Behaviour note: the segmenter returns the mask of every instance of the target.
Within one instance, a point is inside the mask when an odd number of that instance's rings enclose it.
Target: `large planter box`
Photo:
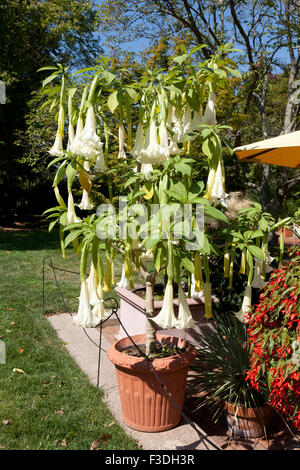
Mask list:
[[[146,332],[146,304],[144,299],[138,295],[138,292],[145,291],[145,286],[138,286],[132,291],[117,286],[114,291],[120,296],[120,311],[119,313],[120,319],[126,330],[130,336],[145,334]],[[199,345],[199,336],[201,336],[206,328],[212,328],[213,324],[212,320],[209,320],[204,317],[205,312],[204,301],[204,298],[188,298],[187,301],[193,318],[195,322],[195,327],[184,330],[175,329],[165,330],[160,330],[160,333],[167,334],[174,337],[184,339],[195,345]],[[154,315],[158,314],[163,304],[163,300],[154,300]],[[117,338],[119,340],[127,336],[121,325]],[[178,308],[178,299],[174,298],[174,308],[175,314],[177,314]]]

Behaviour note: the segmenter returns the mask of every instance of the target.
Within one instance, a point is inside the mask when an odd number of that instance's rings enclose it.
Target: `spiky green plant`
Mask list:
[[[260,393],[253,389],[245,379],[245,375],[249,367],[249,363],[250,357],[245,324],[242,323],[233,316],[229,316],[219,315],[214,329],[208,329],[202,336],[199,345],[198,355],[191,367],[194,373],[191,379],[188,394],[195,398],[196,406],[196,410],[205,406],[212,414],[216,422],[219,418],[224,407],[224,402],[228,402],[235,405],[243,406],[247,408],[258,407],[265,403],[265,395],[263,385]]]

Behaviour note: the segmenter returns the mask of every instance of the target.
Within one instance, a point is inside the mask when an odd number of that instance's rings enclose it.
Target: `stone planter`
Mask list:
[[[258,408],[246,408],[242,406],[238,406],[225,402],[225,409],[227,420],[228,428],[232,435],[249,438],[256,438],[264,435],[272,414],[272,409],[269,405]]]
[[[132,356],[120,351],[133,343],[128,338],[124,338],[111,345],[108,351],[108,357],[115,365],[121,403],[123,420],[130,427],[137,430],[147,432],[162,432],[173,428],[181,421],[181,415],[164,392],[149,363],[146,358]],[[180,347],[185,345],[186,349],[183,354],[162,358],[155,358],[152,363],[166,389],[181,410],[183,405],[185,392],[188,368],[190,364],[194,359],[197,353],[194,347],[177,338],[173,338],[166,335],[158,335],[157,339],[162,342],[176,344]],[[137,345],[145,344],[145,335],[139,335],[132,337]]]
[[[145,300],[138,295],[139,292],[145,292],[145,286],[140,286],[131,291],[124,288],[116,287],[115,292],[120,296],[120,319],[124,326],[130,336],[134,335],[145,334],[146,332],[146,305]],[[202,298],[191,298],[187,299],[188,304],[193,318],[195,322],[195,327],[184,330],[175,329],[165,330],[160,330],[165,334],[184,339],[195,345],[198,344],[199,337],[206,328],[211,328],[213,324],[212,320],[207,320],[204,316],[205,312],[204,301],[204,297]],[[163,304],[163,300],[154,300],[154,315],[158,314]],[[117,335],[117,339],[121,339],[127,336],[121,325],[119,332]],[[178,299],[174,298],[174,311],[176,316],[178,309]]]

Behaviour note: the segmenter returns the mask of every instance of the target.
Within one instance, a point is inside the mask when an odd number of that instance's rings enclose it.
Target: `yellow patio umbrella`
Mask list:
[[[294,168],[300,168],[300,130],[293,132],[247,145],[238,147],[233,150],[241,161],[248,162],[258,162]]]

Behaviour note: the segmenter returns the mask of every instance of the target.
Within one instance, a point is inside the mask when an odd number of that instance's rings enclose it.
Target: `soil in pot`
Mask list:
[[[164,343],[156,342],[156,346],[155,351],[148,355],[148,358],[152,360],[156,358],[170,357],[182,354],[186,351],[186,347],[179,347],[178,345],[170,343]],[[130,345],[121,350],[122,353],[137,357],[143,357],[142,353],[146,354],[146,344],[142,344],[138,346],[138,350],[135,345]]]

